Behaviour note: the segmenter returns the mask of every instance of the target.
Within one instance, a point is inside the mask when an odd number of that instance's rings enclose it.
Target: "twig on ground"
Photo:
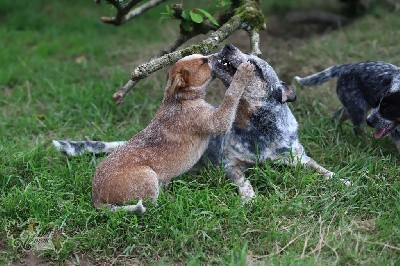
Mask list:
[[[400,247],[391,245],[386,243],[380,242],[378,242],[364,241],[371,244],[381,245],[385,247],[399,251],[400,251]]]
[[[258,259],[261,259],[272,256],[279,255],[281,253],[294,242],[299,238],[304,235],[310,232],[310,230],[307,231],[297,236],[293,239],[288,242],[284,247],[280,248],[277,252],[265,255],[254,255],[252,256]]]
[[[320,216],[318,221],[319,225],[319,232],[320,238],[316,246],[311,252],[311,253],[315,254],[317,252],[316,258],[317,260],[319,256],[322,248],[325,246],[325,242],[326,236],[324,232],[323,234],[322,226],[323,222],[322,221],[322,217]]]
[[[301,256],[301,257],[299,258],[304,259],[305,255],[305,252],[308,245],[309,235],[307,235],[305,240]]]

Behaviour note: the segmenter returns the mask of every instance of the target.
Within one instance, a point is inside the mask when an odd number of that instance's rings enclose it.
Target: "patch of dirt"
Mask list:
[[[24,257],[14,262],[13,261],[13,265],[18,266],[30,265],[41,266],[49,265],[49,261],[48,263],[45,259],[31,251],[27,251],[29,252],[26,252]]]
[[[29,251],[24,254],[23,258],[13,262],[12,265],[17,266],[23,266],[30,265],[41,266],[54,265],[58,263],[47,260],[43,257],[37,254],[32,251]],[[90,260],[84,255],[81,254],[76,256],[72,256],[62,264],[64,265],[69,266],[77,265],[86,266],[97,265],[98,263],[95,263]],[[104,262],[104,265],[109,264]]]

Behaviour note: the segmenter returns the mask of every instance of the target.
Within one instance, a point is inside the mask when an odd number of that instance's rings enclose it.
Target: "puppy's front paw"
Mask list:
[[[243,62],[238,68],[233,78],[233,82],[237,83],[240,87],[246,87],[248,84],[252,79],[254,75],[254,66],[249,62]]]
[[[328,180],[332,179],[335,175],[335,173],[328,171],[325,174],[324,172],[324,176],[326,180]],[[349,182],[349,180],[340,178],[339,180],[346,186],[350,186],[352,184],[350,180]]]

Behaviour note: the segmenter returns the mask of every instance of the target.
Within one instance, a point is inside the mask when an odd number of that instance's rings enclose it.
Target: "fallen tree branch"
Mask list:
[[[251,41],[252,53],[259,55],[261,52],[259,48],[259,37],[258,30],[266,27],[265,26],[264,18],[258,6],[258,2],[249,0],[242,8],[237,8],[235,14],[217,30],[211,34],[209,37],[197,44],[192,45],[186,48],[173,52],[171,52],[182,44],[192,36],[181,36],[170,48],[170,52],[148,62],[140,65],[133,70],[131,74],[131,79],[118,91],[113,95],[114,101],[119,104],[122,103],[125,96],[137,82],[137,81],[146,77],[150,74],[166,66],[174,63],[185,56],[193,54],[202,54],[207,55],[217,48],[218,44],[224,40],[235,31],[241,28],[249,32]]]
[[[198,44],[195,44],[181,50],[169,53],[162,56],[154,59],[137,67],[132,71],[131,75],[131,79],[123,86],[121,90],[117,91],[113,96],[114,101],[119,104],[123,102],[123,98],[131,89],[137,82],[137,81],[146,77],[150,74],[168,65],[172,64],[176,62],[180,59],[188,55],[195,54],[202,54],[206,55],[211,53],[217,46],[221,42],[224,40],[241,26],[241,21],[239,17],[235,16],[213,33],[206,39],[202,41]]]
[[[140,2],[143,0],[130,0],[127,4],[123,4],[117,0],[106,0],[107,2],[115,7],[117,11],[116,15],[113,17],[101,17],[101,21],[105,23],[110,24],[117,26],[123,24],[137,16],[143,13],[149,9],[167,0],[151,0],[132,10],[131,9]],[[96,0],[95,3],[100,3],[100,0]]]
[[[262,53],[259,47],[260,40],[259,33],[258,29],[254,29],[249,32],[250,36],[250,41],[251,53],[258,56],[262,54]]]
[[[113,94],[113,98],[114,100],[117,104],[121,104],[123,103],[123,99],[125,96],[130,90],[138,81],[129,80],[120,90]]]
[[[197,44],[188,47],[181,50],[166,54],[158,58],[154,59],[147,63],[141,65],[137,67],[132,71],[131,78],[133,80],[137,80],[142,79],[146,77],[150,74],[162,68],[163,67],[174,63],[180,59],[188,55],[195,54],[202,54],[206,55],[211,53],[217,46],[220,42],[224,40],[241,26],[241,20],[235,16],[223,25],[220,29],[213,33],[206,39]]]
[[[121,23],[124,23],[143,13],[149,9],[162,3],[163,2],[167,1],[165,0],[151,0],[146,3],[134,9],[124,16],[123,22]]]
[[[130,90],[138,81],[138,80],[132,81],[134,80],[129,80],[120,90],[113,94],[113,98],[116,103],[119,104],[123,103],[123,100],[122,100],[125,96]],[[166,54],[172,53],[174,51],[180,46],[187,41],[190,37],[185,35],[181,35],[166,49],[161,50],[156,57],[160,57]]]

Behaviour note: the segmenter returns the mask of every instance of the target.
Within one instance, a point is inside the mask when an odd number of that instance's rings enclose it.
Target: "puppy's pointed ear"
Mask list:
[[[190,80],[190,73],[188,69],[184,68],[181,71],[182,85],[179,87],[183,88],[189,86]]]
[[[190,77],[190,71],[185,68],[184,67],[181,71],[176,73],[174,77],[172,77],[172,81],[170,87],[168,87],[167,92],[169,94],[173,94],[177,93],[178,90],[186,87],[189,85]]]
[[[173,94],[177,92],[179,89],[186,88],[188,85],[189,87],[190,79],[190,71],[185,68],[183,68],[180,72],[176,73],[174,77],[172,79],[171,86],[167,89],[167,93],[169,94]]]

